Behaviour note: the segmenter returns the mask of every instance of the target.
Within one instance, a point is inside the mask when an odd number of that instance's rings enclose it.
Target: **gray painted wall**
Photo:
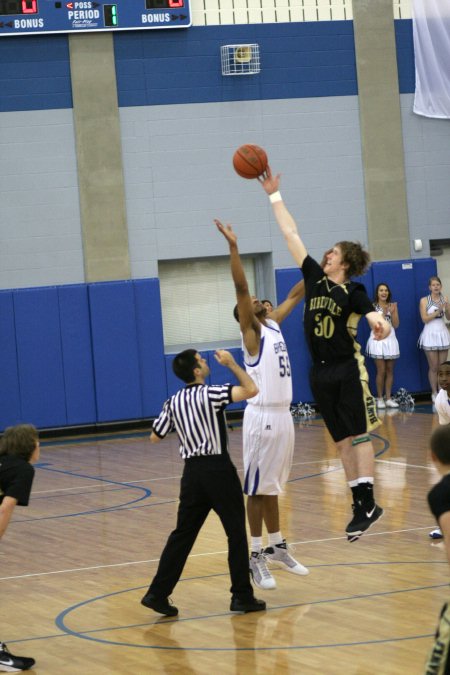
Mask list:
[[[243,253],[272,253],[273,267],[292,267],[292,262],[271,215],[270,208],[258,183],[243,180],[233,172],[231,160],[234,149],[243,142],[255,142],[267,148],[274,169],[282,172],[283,193],[312,254],[318,257],[329,244],[344,237],[368,243],[362,168],[358,102],[356,97],[324,98],[122,108],[120,112],[128,230],[132,278],[157,277],[157,260],[224,255],[224,244],[211,223],[214,216],[235,224]],[[82,243],[72,110],[51,110],[45,111],[4,113],[0,114],[0,287],[8,288],[84,282]],[[412,95],[401,95],[410,239],[422,238],[425,247],[419,255],[411,251],[411,257],[429,256],[428,241],[450,236],[450,121],[426,119],[412,114]],[[182,134],[177,121],[184,119]]]
[[[429,256],[429,239],[450,238],[450,120],[426,118],[412,113],[414,95],[401,96],[403,134],[404,138],[405,163],[410,239],[422,239],[424,247],[422,253],[416,254],[412,251],[412,257]]]
[[[214,217],[233,223],[238,231],[241,253],[272,252],[274,267],[291,267],[292,260],[274,222],[271,209],[258,182],[239,178],[232,168],[232,153],[242,142],[254,142],[266,148],[274,171],[282,171],[283,195],[298,221],[312,254],[321,255],[325,247],[338,238],[367,240],[357,97],[324,98],[222,103],[121,109],[122,140],[132,271],[133,277],[157,275],[156,261],[162,259],[224,255],[224,244],[211,222]],[[186,133],[181,133],[177,122],[181,117]]]
[[[0,288],[8,288],[73,283],[84,280],[78,185],[72,110],[61,109],[30,112],[8,112],[0,114]]]

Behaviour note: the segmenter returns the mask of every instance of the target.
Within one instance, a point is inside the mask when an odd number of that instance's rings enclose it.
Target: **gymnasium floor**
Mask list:
[[[162,548],[175,522],[181,465],[175,435],[155,446],[141,433],[61,440],[43,444],[29,508],[18,508],[0,549],[0,635],[13,653],[33,656],[38,662],[34,672],[49,675],[122,675],[151,673],[245,675],[278,673],[344,675],[413,675],[421,673],[442,603],[448,596],[449,569],[442,544],[433,545],[427,534],[435,525],[427,507],[426,493],[438,477],[429,460],[428,439],[438,420],[428,404],[409,412],[385,413],[382,425],[373,436],[376,455],[377,501],[385,508],[384,518],[356,543],[348,543],[343,531],[350,516],[350,499],[341,466],[320,417],[296,428],[296,448],[290,483],[281,501],[282,531],[295,548],[294,555],[310,568],[310,576],[300,577],[275,569],[276,590],[255,592],[269,604],[266,612],[244,615],[230,614],[225,537],[215,514],[209,516],[172,598],[181,611],[176,619],[163,618],[139,604],[153,574]],[[241,429],[237,426],[230,431],[231,454],[241,471]]]

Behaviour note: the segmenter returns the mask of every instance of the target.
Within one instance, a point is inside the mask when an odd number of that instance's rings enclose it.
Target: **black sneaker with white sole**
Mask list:
[[[35,660],[29,657],[15,656],[9,651],[5,643],[0,642],[0,672],[18,672],[31,669],[35,664]]]
[[[352,505],[354,516],[346,528],[346,533],[350,542],[356,541],[365,532],[383,515],[383,509],[374,503],[373,505],[369,507],[360,503],[357,503]]]

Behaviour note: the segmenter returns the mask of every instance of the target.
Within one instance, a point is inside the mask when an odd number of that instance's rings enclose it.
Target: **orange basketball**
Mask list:
[[[264,173],[267,167],[268,161],[267,155],[264,149],[256,145],[250,144],[246,144],[239,147],[235,152],[233,156],[233,166],[238,175],[247,179],[252,179],[257,177]]]

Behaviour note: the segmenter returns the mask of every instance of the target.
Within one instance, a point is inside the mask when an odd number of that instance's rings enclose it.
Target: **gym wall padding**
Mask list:
[[[64,377],[57,287],[49,287],[13,291],[16,347],[17,351],[22,420],[41,427],[52,426],[64,426],[67,422],[66,403],[64,393]]]
[[[373,284],[374,290],[379,283],[386,283],[392,291],[392,301],[397,302],[400,322],[399,328],[395,329],[400,348],[400,357],[395,364],[394,371],[393,394],[402,386],[410,392],[418,392],[423,390],[420,368],[420,354],[417,348],[417,338],[421,329],[417,302],[413,292],[415,267],[408,261],[391,261],[380,263],[374,263],[372,267]],[[374,381],[375,371],[373,371],[372,392],[376,395],[375,379]],[[373,360],[367,359],[368,364]]]
[[[282,323],[281,328],[288,350],[293,382],[293,399],[294,403],[312,401],[312,396],[309,384],[309,373],[311,361],[304,334],[303,325],[304,301],[302,301]],[[299,269],[282,269],[276,271],[276,286],[277,304],[281,303],[287,296],[292,287],[303,277]]]
[[[216,360],[214,356],[215,350],[201,350],[200,352],[207,360],[210,370],[210,374],[206,381],[207,384],[222,384],[227,383],[238,384],[237,380],[228,368],[220,365]],[[168,387],[168,392],[167,397],[173,395],[177,391],[184,386],[183,382],[175,376],[172,369],[172,365],[175,354],[166,354],[166,372]],[[239,348],[228,349],[233,355],[236,361],[239,365],[243,366],[243,361],[242,350]],[[245,402],[236,402],[227,406],[227,410],[238,410],[245,408]]]
[[[91,284],[89,288],[93,357],[96,387],[97,415],[99,422],[105,422],[142,417],[142,410],[140,386],[135,308],[132,282],[106,282]]]
[[[177,390],[181,384],[172,371],[173,354],[164,354],[161,306],[158,279],[136,280],[37,288],[0,292],[0,366],[2,377],[0,400],[0,429],[21,422],[33,423],[40,428],[59,427],[154,417],[158,414],[166,398]],[[395,367],[394,392],[402,386],[412,393],[429,392],[426,357],[417,347],[417,340],[422,328],[419,311],[419,299],[428,294],[428,278],[436,273],[436,260],[428,259],[376,262],[362,280],[371,296],[378,282],[388,283],[399,306],[400,326],[397,332],[401,355]],[[282,329],[289,351],[293,377],[294,402],[310,402],[309,373],[310,360],[302,328],[303,302],[283,321]],[[281,302],[300,277],[298,268],[276,270],[277,302]],[[202,351],[210,364],[212,382],[234,381],[229,371],[215,362],[214,350]],[[358,336],[364,351],[368,331],[365,320],[361,320]],[[372,391],[375,392],[375,369],[372,361],[367,359]],[[240,348],[230,350],[242,365]],[[245,403],[237,403],[232,408],[243,408]]]
[[[67,416],[66,425],[90,424],[97,422],[97,416],[95,394],[95,385],[90,325],[88,287],[84,285],[71,285],[58,287],[59,308],[65,396]]]
[[[0,429],[22,422],[34,423],[38,428],[48,428],[91,424],[156,416],[167,395],[167,387],[159,283],[158,279],[139,280],[25,289],[0,292],[0,365],[3,385],[0,401]]]
[[[163,333],[159,279],[142,279],[133,281],[136,316],[136,326],[138,346],[142,408],[142,414],[144,418],[157,416],[161,408],[161,404],[167,397],[167,383],[164,350]]]
[[[229,369],[219,364],[214,357],[214,351],[210,351],[208,354],[208,362],[210,369],[210,382],[213,384],[223,384],[227,383],[238,384],[238,381],[235,376],[231,373]],[[241,348],[231,348],[229,350],[238,364],[243,368],[243,356]],[[245,407],[246,403],[243,401],[230,404],[227,408],[227,410],[239,410]]]
[[[418,337],[423,327],[419,311],[419,299],[428,294],[428,278],[436,274],[436,261],[432,258],[397,261],[374,262],[366,275],[360,279],[372,299],[377,283],[387,282],[393,294],[393,299],[398,302],[400,325],[397,331],[401,354],[395,366],[393,394],[402,387],[413,393],[429,392],[430,388],[428,381],[426,359],[422,351],[417,346]],[[292,367],[294,392],[293,401],[312,402],[312,397],[308,380],[310,360],[303,332],[302,318],[303,314],[303,301],[283,323],[282,329],[288,348]],[[291,269],[276,270],[277,303],[279,304],[286,296],[290,289],[299,279],[299,270]],[[366,320],[361,319],[358,331],[358,340],[364,353],[369,331]],[[375,369],[372,359],[365,358],[369,374],[372,393],[376,393],[375,382]]]
[[[436,260],[432,258],[420,259],[414,262],[414,295],[416,303],[416,310],[418,318],[419,330],[418,328],[416,343],[420,333],[424,325],[420,318],[419,307],[419,303],[421,298],[429,294],[429,277],[437,275],[437,267]],[[428,366],[426,357],[423,350],[418,350],[419,354],[419,364],[421,376],[422,391],[430,391],[430,385],[428,379]]]
[[[17,424],[22,421],[21,412],[20,391],[18,369],[15,326],[14,318],[13,291],[2,291],[0,294],[0,370],[1,376],[0,399],[0,428]]]

